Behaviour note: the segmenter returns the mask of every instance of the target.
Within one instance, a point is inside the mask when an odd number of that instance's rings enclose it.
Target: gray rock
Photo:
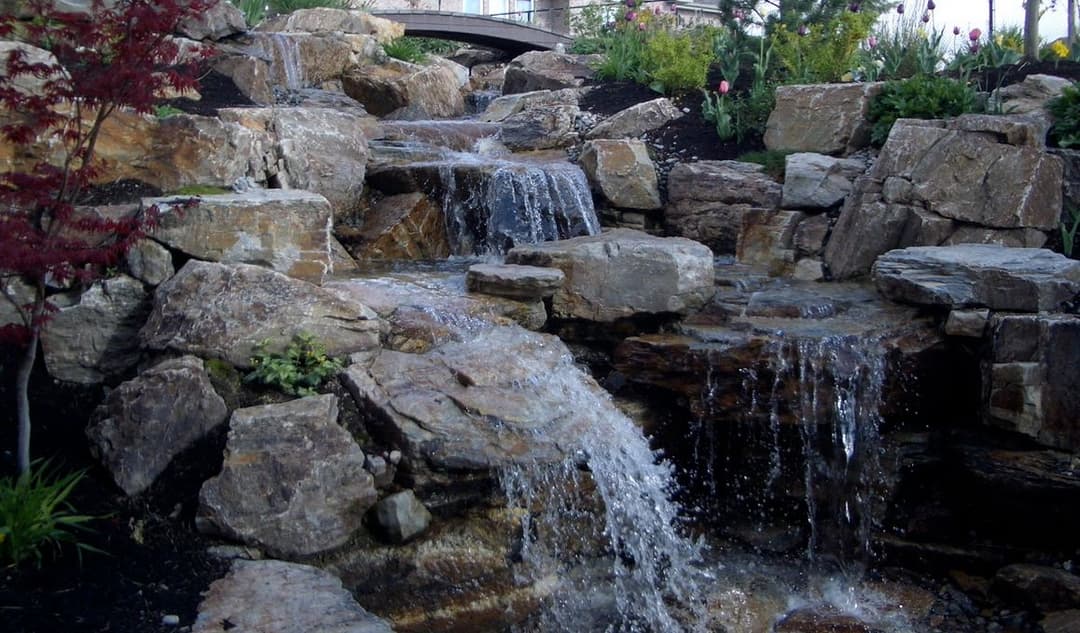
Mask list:
[[[796,228],[793,240],[793,244],[799,254],[806,255],[819,255],[822,251],[830,226],[830,220],[827,215],[821,214],[803,218]]]
[[[124,274],[95,283],[84,292],[73,305],[61,308],[43,330],[41,340],[45,363],[50,375],[60,380],[86,384],[100,383],[110,376],[118,376],[135,366],[141,356],[137,334],[150,312],[150,295],[139,281]]]
[[[422,66],[394,60],[385,64],[355,67],[342,75],[342,85],[345,93],[362,104],[373,115],[390,119],[421,120],[459,117],[465,113],[465,105],[458,76],[453,67],[439,64]]]
[[[342,546],[361,525],[364,512],[374,504],[377,496],[372,476],[364,468],[365,456],[349,433],[337,423],[338,404],[335,396],[328,394],[303,398],[284,403],[258,406],[237,410],[232,414],[223,468],[220,474],[204,483],[199,495],[198,524],[201,530],[220,533],[237,540],[261,547],[279,556],[296,557],[313,555]]]
[[[1029,608],[1033,608],[1041,612],[1046,612],[1080,608],[1080,577],[1058,568],[1031,564],[1012,564],[998,570],[994,577],[994,588],[996,592],[1013,601]]]
[[[1014,115],[1019,114],[1030,114],[1044,117],[1047,113],[1045,109],[1048,102],[1061,94],[1065,87],[1071,86],[1072,82],[1065,78],[1042,74],[1036,74],[1025,77],[1023,81],[996,89],[991,93],[989,102],[992,107],[999,107],[1001,112]]]
[[[845,84],[797,85],[777,87],[776,104],[769,118],[764,138],[765,146],[771,150],[787,150],[837,155],[849,154],[866,146],[869,141],[870,126],[867,116],[870,101],[881,91],[883,83],[851,83]]]
[[[144,200],[144,206],[153,204],[163,211],[160,224],[153,232],[153,237],[172,248],[202,260],[226,263],[243,263],[263,266],[290,276],[318,283],[333,272],[331,246],[332,209],[327,199],[318,194],[305,191],[277,189],[252,189],[243,193],[201,196],[196,206],[180,211],[169,205],[173,200],[164,198]]]
[[[854,180],[866,170],[865,162],[854,159],[840,159],[820,154],[803,152],[791,154],[786,157],[786,161],[782,200],[782,207],[790,209],[828,209],[840,203],[852,190]]]
[[[646,314],[687,314],[701,307],[714,293],[713,253],[702,244],[682,238],[660,238],[629,229],[616,229],[599,235],[516,247],[507,254],[507,263],[560,268],[567,279],[563,287],[554,295],[552,304],[554,316],[608,322],[621,318]]]
[[[516,299],[533,301],[552,296],[564,283],[565,277],[561,270],[543,267],[524,266],[508,264],[477,264],[470,267],[466,275],[466,286],[470,291]]]
[[[244,15],[235,5],[225,0],[221,0],[205,10],[182,21],[177,28],[178,33],[195,40],[218,40],[248,30]]]
[[[24,324],[20,311],[16,306],[22,306],[33,302],[35,294],[35,289],[17,277],[0,278],[0,327],[11,324]]]
[[[164,247],[150,239],[141,239],[125,255],[127,267],[132,276],[150,286],[156,286],[168,279],[175,273],[171,253]]]
[[[925,305],[943,305],[953,307],[984,307],[996,310],[1035,312],[1058,310],[1063,302],[1072,299],[1080,290],[1080,263],[1048,250],[1011,248],[992,245],[962,245],[945,247],[914,247],[891,251],[879,257],[873,268],[873,276],[880,292],[892,300]]]
[[[739,262],[764,268],[772,275],[776,276],[788,273],[794,264],[796,255],[793,243],[796,228],[804,216],[801,211],[750,211],[744,217],[738,240],[736,254]]]
[[[379,501],[375,507],[375,513],[376,519],[384,535],[394,543],[404,543],[424,532],[427,528],[431,521],[431,514],[423,504],[416,497],[412,490],[405,490],[389,496]]]
[[[578,135],[575,128],[575,121],[580,109],[573,105],[538,105],[523,110],[504,119],[500,137],[501,142],[511,151],[525,151],[566,147],[578,141]]]
[[[396,472],[395,465],[389,463],[387,459],[379,455],[367,454],[365,461],[365,469],[372,474],[376,488],[380,490],[384,489],[392,484]]]
[[[819,259],[805,258],[797,261],[792,272],[792,278],[802,281],[820,281],[824,279],[824,265]]]
[[[951,310],[944,327],[945,333],[951,336],[959,336],[975,338],[981,338],[984,334],[989,321],[990,311],[986,309],[958,309]]]
[[[580,163],[591,183],[608,201],[611,205],[620,208],[651,210],[662,208],[655,166],[643,141],[634,139],[594,140],[586,142],[582,150]]]
[[[1070,609],[1072,610],[1056,611],[1047,614],[1040,622],[1044,633],[1080,633],[1080,609]]]
[[[591,65],[598,57],[593,55],[570,55],[549,51],[531,51],[514,58],[506,68],[502,90],[503,94],[510,94],[542,90],[555,90],[580,87],[588,78],[593,76],[594,72]]]
[[[580,97],[584,89],[569,88],[558,90],[542,90],[503,95],[493,100],[478,118],[484,122],[499,122],[515,114],[534,107],[547,106],[578,106]]]
[[[765,174],[761,165],[731,161],[702,161],[691,163],[680,163],[671,170],[668,181],[668,203],[665,209],[665,221],[672,234],[695,240],[705,244],[718,254],[735,254],[744,216],[753,211],[771,211],[780,207],[782,192],[781,185]]]
[[[341,33],[373,36],[381,44],[386,44],[404,35],[404,25],[375,15],[367,11],[337,9],[320,7],[309,9],[301,9],[269,18],[260,23],[258,30],[269,33],[285,32],[294,33]]]
[[[201,360],[190,355],[161,362],[111,391],[105,401],[92,415],[87,433],[94,456],[106,466],[118,486],[130,497],[146,490],[165,469],[173,458],[223,423],[229,414],[224,401],[214,390]]]
[[[446,221],[441,206],[424,193],[411,192],[388,196],[380,200],[365,214],[363,227],[353,235],[356,243],[350,250],[359,260],[440,260],[450,256],[451,250],[446,229]],[[337,226],[337,233],[342,236],[347,227]]]
[[[965,225],[955,229],[941,244],[945,245],[966,244],[991,244],[1019,248],[1040,248],[1047,242],[1047,233],[1033,228],[1009,229],[998,229]]]
[[[612,411],[597,384],[579,371],[565,346],[554,336],[533,333],[517,327],[493,327],[470,341],[447,343],[420,355],[384,350],[348,367],[341,378],[359,406],[375,413],[383,423],[374,433],[404,453],[398,478],[426,498],[439,489],[461,490],[472,477],[488,478],[500,467],[522,463],[537,464],[557,462],[567,459],[565,438],[575,436],[600,416]],[[571,383],[599,398],[586,409],[568,398],[565,389]]]
[[[1080,449],[1080,400],[1074,396],[1080,387],[1080,372],[1076,371],[1075,360],[1080,350],[1080,316],[1056,315],[1001,315],[992,318],[990,328],[990,357],[983,370],[983,384],[987,385],[984,415],[987,424],[1029,436],[1044,445],[1075,452]]]
[[[213,582],[199,606],[192,633],[219,633],[224,630],[222,622],[231,622],[238,632],[280,633],[393,633],[388,623],[361,608],[333,574],[314,567],[274,560],[258,561],[236,560],[226,577]]]
[[[586,136],[587,139],[604,139],[637,138],[648,132],[659,128],[674,120],[682,117],[683,113],[668,98],[660,98],[636,104],[615,114],[593,127]]]
[[[144,346],[152,350],[188,353],[208,358],[221,358],[239,367],[248,367],[256,345],[269,338],[267,352],[282,352],[297,333],[308,332],[325,345],[330,355],[337,356],[377,347],[379,343],[380,320],[365,305],[310,284],[263,268],[243,264],[227,265],[191,260],[173,277],[157,288],[153,310],[138,337]]]

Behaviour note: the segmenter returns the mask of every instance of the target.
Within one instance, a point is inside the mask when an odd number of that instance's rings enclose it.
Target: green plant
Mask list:
[[[428,55],[423,50],[416,38],[406,37],[399,37],[389,42],[383,44],[383,50],[389,57],[412,63],[419,63],[425,60]]]
[[[156,118],[161,119],[167,118],[174,115],[183,114],[184,112],[178,108],[166,104],[164,105],[159,105],[154,107],[154,114]]]
[[[34,461],[30,468],[16,477],[0,478],[0,562],[15,565],[32,558],[39,568],[44,560],[45,549],[51,548],[57,553],[63,543],[75,544],[80,556],[83,551],[101,551],[78,540],[76,531],[89,529],[84,525],[95,517],[76,514],[67,499],[84,476],[84,471],[79,471],[61,476],[44,461]]]
[[[1051,113],[1054,122],[1050,129],[1049,135],[1051,143],[1063,148],[1068,148],[1080,146],[1080,87],[1074,84],[1065,88],[1059,96],[1051,100],[1047,105],[1047,109]]]
[[[662,29],[652,33],[646,40],[642,59],[651,89],[664,94],[699,89],[705,86],[708,69],[713,57],[711,38],[703,31],[683,32],[675,33],[666,29]]]
[[[186,185],[170,193],[169,195],[184,196],[222,195],[223,194],[233,193],[233,190],[226,188],[210,185],[194,184],[196,185]]]
[[[299,333],[282,353],[273,353],[265,351],[271,341],[265,340],[256,346],[255,355],[251,358],[252,370],[244,379],[245,382],[255,382],[276,388],[289,395],[300,396],[314,395],[326,380],[336,374],[344,366],[340,360],[329,357],[323,345],[314,340],[314,336],[308,333]]]
[[[608,39],[605,48],[604,57],[595,70],[595,74],[598,79],[609,81],[632,81],[640,83],[646,83],[648,76],[644,68],[644,56],[646,37],[644,33],[635,29],[620,27],[619,32]]]
[[[349,0],[270,0],[269,5],[272,12],[278,14],[290,13],[294,11],[302,9],[323,8],[346,9],[350,8],[350,4]]]
[[[266,15],[266,0],[229,0],[243,13],[247,26],[254,26],[262,22]]]
[[[571,15],[570,21],[571,31],[575,38],[569,49],[574,54],[585,54],[604,53],[610,35],[608,25],[616,17],[612,7],[596,4],[588,4]]]
[[[795,152],[788,150],[763,150],[745,153],[738,157],[738,161],[758,164],[762,165],[766,174],[778,180],[783,180],[786,168],[786,157],[790,154]]]
[[[1074,255],[1080,256],[1080,252],[1075,250],[1077,233],[1080,228],[1080,209],[1070,204],[1066,204],[1065,209],[1064,216],[1060,223],[1060,229],[1062,237],[1063,253],[1070,258],[1074,258]]]
[[[856,55],[863,40],[867,37],[876,16],[869,12],[857,12],[846,11],[826,23],[801,26],[796,32],[783,25],[777,26],[772,35],[772,44],[779,61],[786,71],[788,83],[826,83],[839,82],[855,65]]]
[[[713,123],[719,140],[726,141],[732,138],[736,134],[727,94],[729,90],[728,81],[724,79],[716,91],[702,90],[703,95],[702,112],[705,119]]]
[[[943,77],[919,75],[910,79],[888,82],[870,104],[868,116],[873,125],[871,132],[871,143],[877,146],[883,145],[895,121],[900,118],[935,119],[958,116],[976,110],[976,96],[974,91],[963,82]]]

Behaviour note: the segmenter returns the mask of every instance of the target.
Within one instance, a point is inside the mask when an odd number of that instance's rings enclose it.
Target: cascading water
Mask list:
[[[271,50],[267,51],[271,61],[271,72],[276,76],[284,79],[284,87],[289,90],[298,90],[304,88],[305,79],[303,67],[300,61],[299,41],[287,33],[269,33],[269,39]]]
[[[611,411],[577,437],[566,439],[576,457],[559,464],[543,466],[518,466],[504,470],[500,476],[510,507],[524,510],[522,558],[532,579],[557,574],[561,582],[547,608],[525,631],[641,631],[670,632],[694,629],[702,619],[701,546],[678,533],[679,507],[669,498],[674,484],[671,466],[656,456],[641,433],[630,420],[609,405],[605,409]],[[573,408],[598,406],[596,393],[579,382],[564,381],[560,387]]]

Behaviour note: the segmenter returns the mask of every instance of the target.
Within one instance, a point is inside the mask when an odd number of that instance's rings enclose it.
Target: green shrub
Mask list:
[[[641,83],[646,83],[648,78],[644,65],[644,58],[646,43],[646,37],[644,33],[630,28],[619,27],[619,31],[607,40],[604,57],[595,70],[595,76],[599,79],[607,81],[631,81]]]
[[[186,185],[170,193],[169,195],[186,196],[219,195],[233,193],[232,189],[225,188],[211,185],[206,185],[196,184],[194,185]]]
[[[161,105],[154,106],[154,114],[156,118],[161,119],[168,118],[168,117],[185,113],[181,109],[165,104]]]
[[[863,41],[868,35],[876,16],[871,12],[857,12],[845,11],[825,24],[811,24],[805,27],[803,35],[780,24],[772,34],[772,45],[779,62],[786,71],[788,83],[831,83],[841,81],[856,65],[856,56]]]
[[[868,118],[872,122],[871,143],[877,146],[883,145],[895,121],[900,118],[937,119],[956,116],[976,110],[976,93],[963,82],[943,77],[920,75],[910,79],[885,83],[882,91],[870,104]]]
[[[651,87],[658,92],[666,94],[700,89],[705,87],[708,69],[713,57],[711,36],[702,31],[676,33],[665,29],[653,32],[646,42],[642,57],[643,64]]]
[[[1051,142],[1059,147],[1066,148],[1080,146],[1080,89],[1074,84],[1065,88],[1059,96],[1053,99],[1047,104],[1047,108],[1053,117],[1054,121],[1049,134]]]
[[[1080,228],[1080,209],[1069,204],[1066,204],[1060,226],[1063,248],[1063,252],[1067,257],[1080,259],[1080,251],[1076,250],[1076,237],[1077,233]]]
[[[350,0],[269,0],[269,5],[272,11],[277,14],[283,14],[302,9],[323,8],[346,9],[350,8]]]
[[[426,59],[427,55],[416,38],[406,37],[399,37],[383,45],[383,50],[389,57],[412,63],[420,63]]]
[[[260,23],[264,19],[267,5],[265,0],[230,0],[242,13],[248,26],[254,26]]]
[[[301,333],[296,335],[283,353],[271,353],[265,352],[270,340],[265,340],[256,347],[256,353],[251,359],[253,370],[244,378],[245,382],[255,382],[275,388],[289,395],[300,396],[314,395],[327,379],[335,375],[343,366],[342,361],[328,357],[324,346],[317,342],[311,334]]]
[[[15,565],[32,558],[39,568],[44,560],[44,550],[51,548],[57,553],[63,543],[73,543],[80,555],[82,551],[100,551],[77,540],[76,531],[89,529],[84,525],[94,517],[76,514],[67,499],[84,476],[84,471],[79,471],[62,476],[50,469],[48,461],[31,464],[31,468],[16,478],[0,478],[0,562]]]

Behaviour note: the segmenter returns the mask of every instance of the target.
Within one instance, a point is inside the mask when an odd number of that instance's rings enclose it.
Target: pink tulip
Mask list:
[[[969,33],[969,40],[973,42],[977,42],[981,37],[982,33],[979,28],[974,28]]]
[[[645,31],[647,27],[645,23],[643,22],[639,22],[637,26],[639,31]]]
[[[808,35],[809,31],[806,25],[805,24],[798,26],[797,34],[802,37],[804,37]]]
[[[726,80],[722,80],[718,86],[718,92],[722,95],[726,95],[730,90],[730,83]]]
[[[878,45],[878,41],[876,37],[871,35],[867,38],[866,42],[869,49],[874,49]]]
[[[637,16],[636,12],[632,11],[630,11],[626,13],[625,17],[626,21],[631,22],[635,21],[637,17]]]

